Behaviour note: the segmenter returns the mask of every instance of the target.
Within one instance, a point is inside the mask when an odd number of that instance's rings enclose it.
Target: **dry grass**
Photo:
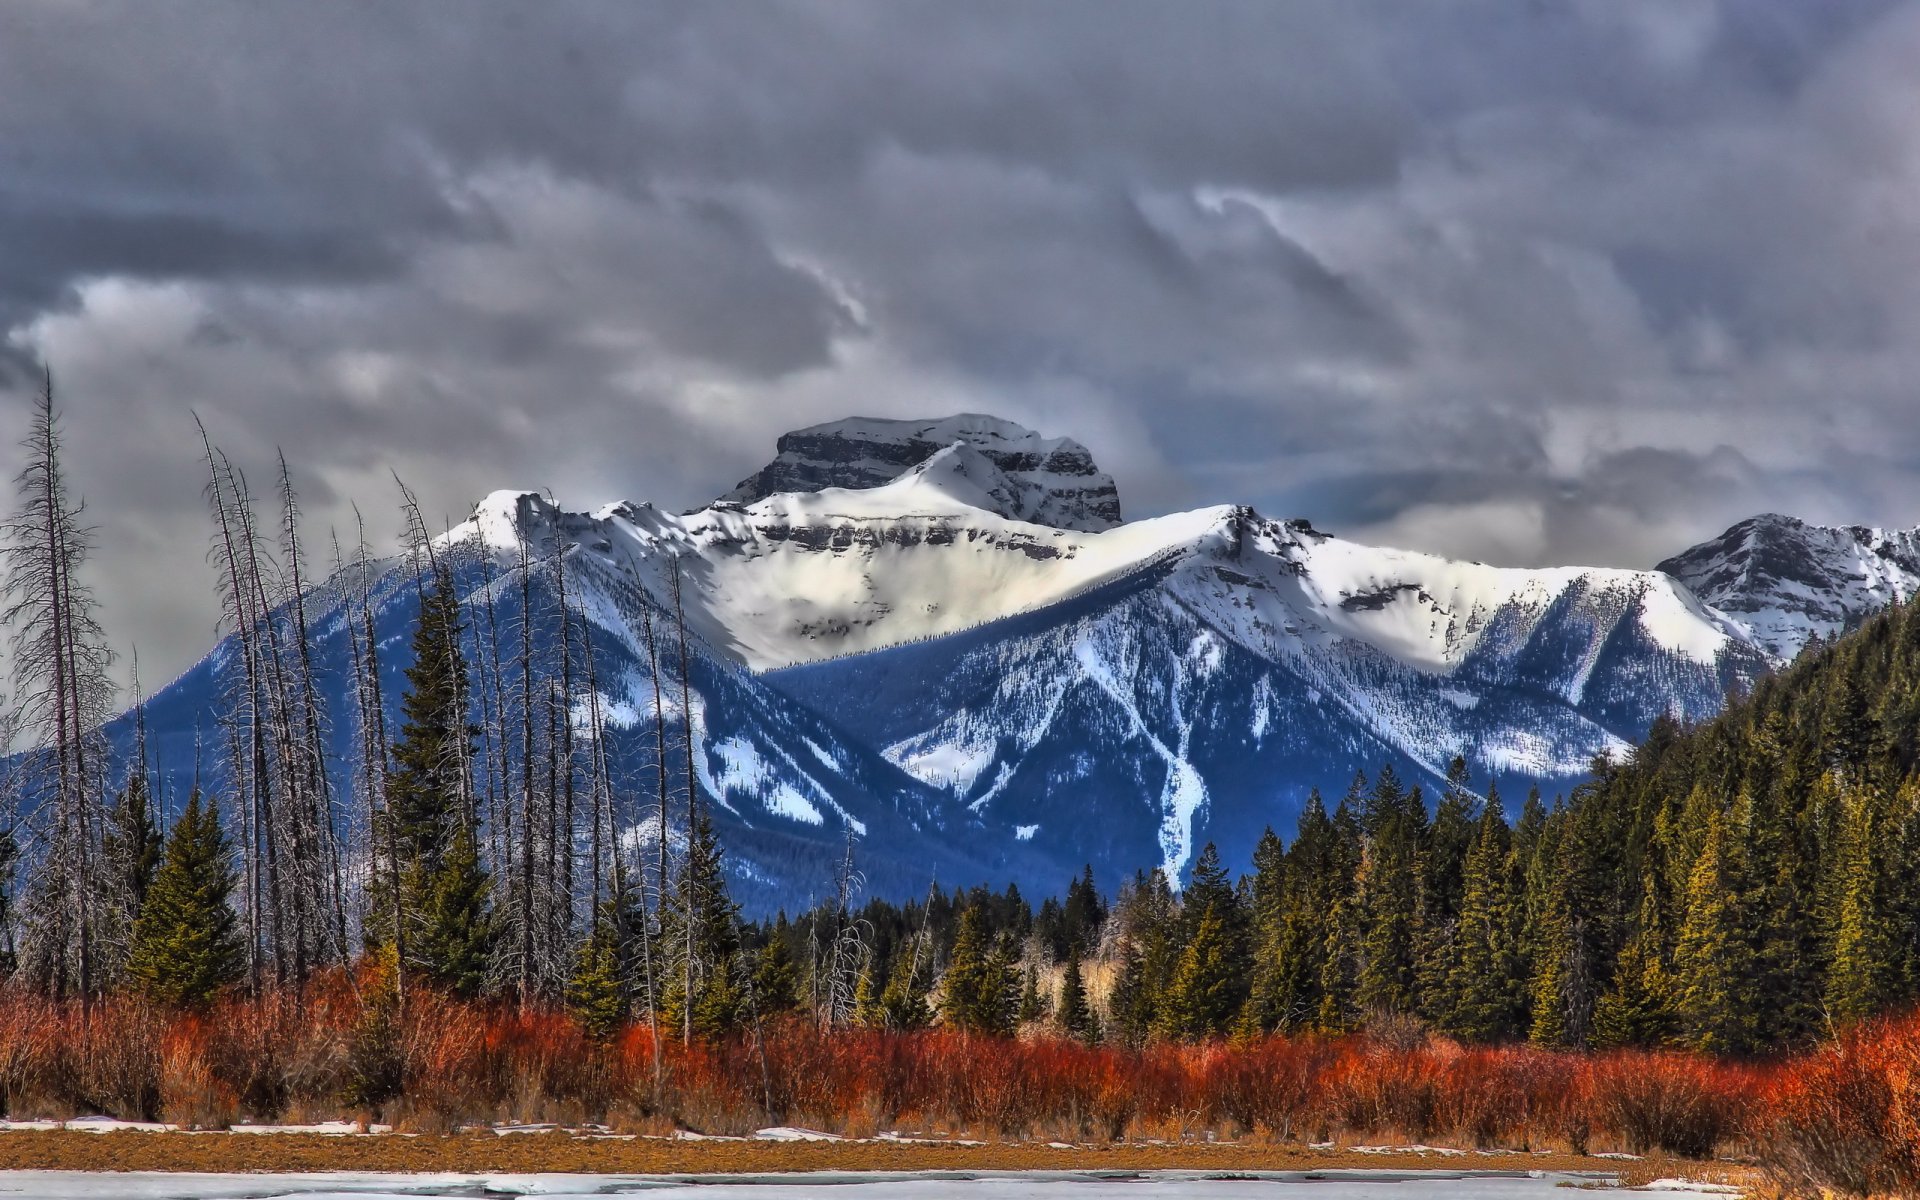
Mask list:
[[[852,1170],[1264,1170],[1362,1168],[1401,1170],[1435,1169],[1619,1171],[1619,1161],[1561,1154],[1443,1155],[1435,1152],[1378,1154],[1262,1142],[1090,1145],[1059,1148],[1042,1143],[946,1144],[869,1142],[692,1141],[661,1138],[609,1138],[565,1133],[424,1135],[182,1134],[134,1132],[11,1131],[0,1134],[0,1169],[246,1172],[350,1171],[515,1173],[706,1174]]]

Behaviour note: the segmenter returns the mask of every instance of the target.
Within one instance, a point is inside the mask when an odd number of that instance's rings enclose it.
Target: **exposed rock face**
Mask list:
[[[1011,484],[1014,494],[993,510],[1009,518],[1074,531],[1093,532],[1112,528],[1123,522],[1115,482],[1097,466],[1086,447],[1069,438],[1047,438],[1013,422],[978,414],[964,414],[933,420],[852,418],[789,432],[778,439],[776,459],[719,499],[746,504],[780,493],[813,492],[829,488],[866,489],[889,483],[956,442],[967,444],[992,462]]]
[[[1920,587],[1920,530],[1886,530],[1861,526],[1820,526],[1778,514],[1765,514],[1740,522],[1722,534],[1660,564],[1658,569],[1681,581],[1707,603],[1747,625],[1757,642],[1779,660],[1790,660],[1811,637],[1833,638],[1894,601],[1910,599]]]

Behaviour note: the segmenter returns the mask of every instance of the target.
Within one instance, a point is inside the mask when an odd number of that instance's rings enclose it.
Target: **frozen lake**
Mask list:
[[[552,1200],[574,1197],[696,1197],[700,1200],[798,1200],[826,1196],[842,1200],[1092,1200],[1113,1195],[1148,1200],[1567,1200],[1569,1185],[1606,1186],[1605,1178],[1545,1173],[1333,1171],[1223,1174],[1177,1171],[1134,1173],[1056,1172],[1010,1173],[828,1173],[726,1177],[558,1175],[191,1174],[0,1171],[0,1197],[27,1200],[264,1200],[282,1197],[382,1198],[536,1196]]]

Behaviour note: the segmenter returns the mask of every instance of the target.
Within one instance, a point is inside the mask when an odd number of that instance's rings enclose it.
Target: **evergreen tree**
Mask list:
[[[103,847],[116,890],[120,892],[131,918],[136,918],[162,857],[163,841],[155,824],[149,798],[148,782],[144,772],[135,770],[121,790],[109,812]]]
[[[734,1030],[743,1014],[745,998],[739,972],[739,912],[726,887],[721,850],[708,812],[696,807],[684,863],[675,884],[663,938],[668,957],[663,1007],[668,1027],[681,1029],[683,1039],[695,1037],[711,1040]]]
[[[1098,1040],[1098,1026],[1086,993],[1081,960],[1078,951],[1070,952],[1065,969],[1058,1011],[1060,1028],[1069,1036],[1091,1045]]]
[[[1147,958],[1138,945],[1129,940],[1122,944],[1113,987],[1108,999],[1109,1015],[1108,1026],[1125,1046],[1137,1047],[1146,1040],[1155,1023],[1154,990],[1148,974]]]
[[[493,930],[489,907],[490,882],[479,858],[470,775],[473,730],[468,722],[466,667],[461,649],[460,603],[450,571],[437,563],[420,595],[420,609],[412,639],[413,661],[406,671],[408,689],[402,701],[403,725],[390,753],[394,766],[373,842],[378,852],[390,850],[395,861],[371,873],[368,939],[371,944],[393,943],[402,953],[404,966],[419,969],[431,983],[465,997],[477,994],[484,982]],[[398,886],[397,904],[385,891]],[[391,928],[395,911],[404,924]]]
[[[1854,1023],[1885,1009],[1900,997],[1899,953],[1893,941],[1894,929],[1884,898],[1885,862],[1874,852],[1877,840],[1874,814],[1864,795],[1849,796],[1834,889],[1838,899],[1825,995],[1825,1007],[1837,1023]]]
[[[1239,985],[1245,974],[1244,959],[1236,957],[1226,924],[1214,902],[1207,903],[1191,939],[1186,943],[1170,980],[1159,1015],[1162,1031],[1175,1038],[1198,1039],[1225,1034],[1239,1011],[1245,990]]]
[[[1030,963],[1024,971],[1020,997],[1016,1010],[1015,1027],[1023,1027],[1043,1019],[1047,1016],[1045,1003],[1040,993],[1037,967]]]
[[[1722,816],[1716,813],[1709,821],[1706,840],[1689,876],[1685,916],[1675,945],[1674,966],[1682,1038],[1694,1048],[1707,1053],[1744,1053],[1754,1046],[1757,1032],[1749,999],[1750,967],[1745,919],[1739,894],[1741,878],[1739,852]]]
[[[163,844],[149,804],[147,780],[143,772],[134,771],[106,814],[106,827],[102,841],[107,899],[111,911],[102,930],[111,946],[102,963],[110,977],[124,966],[124,957],[130,951],[133,926],[138,917],[162,855]]]
[[[1658,906],[1658,891],[1650,877],[1642,882],[1640,909],[1632,932],[1615,965],[1611,984],[1595,1009],[1595,1042],[1602,1047],[1629,1046],[1656,1047],[1672,1039],[1676,1025],[1674,989],[1666,961],[1664,924]]]
[[[1442,1025],[1455,1036],[1476,1041],[1503,1040],[1519,1032],[1515,1001],[1517,957],[1508,938],[1512,927],[1509,914],[1508,863],[1511,852],[1509,830],[1498,804],[1490,801],[1481,815],[1471,847],[1463,863],[1460,906],[1437,1010],[1444,1015]]]
[[[933,1013],[929,998],[931,987],[931,955],[926,950],[923,937],[918,937],[896,951],[885,989],[880,998],[887,1028],[904,1031],[925,1028],[933,1022]]]
[[[1418,1008],[1417,982],[1420,896],[1419,871],[1425,832],[1424,802],[1419,789],[1404,790],[1390,766],[1382,769],[1369,798],[1363,856],[1356,882],[1356,904],[1360,925],[1359,964],[1355,981],[1355,1004],[1368,1015],[1409,1014]]]
[[[943,981],[942,1014],[947,1025],[974,1032],[1005,1034],[1012,1031],[1014,981],[1011,960],[1004,950],[991,944],[984,911],[981,905],[969,905],[961,914],[958,931]]]
[[[237,883],[230,846],[222,832],[215,808],[195,793],[165,842],[163,856],[134,927],[127,972],[145,996],[164,1004],[201,1008],[210,1002],[221,988],[241,977],[244,950],[229,900]]]
[[[769,1016],[790,1012],[798,1007],[800,997],[798,968],[785,938],[776,933],[767,940],[757,956],[753,976],[753,991],[760,1013]]]
[[[631,995],[626,973],[625,951],[617,917],[609,900],[603,913],[578,951],[574,973],[569,982],[567,996],[568,1004],[589,1036],[597,1042],[605,1042],[618,1032],[627,1019]]]
[[[887,1013],[883,1003],[884,987],[882,980],[882,964],[877,955],[869,955],[860,971],[855,988],[853,1003],[853,1022],[864,1028],[885,1028],[888,1024]]]

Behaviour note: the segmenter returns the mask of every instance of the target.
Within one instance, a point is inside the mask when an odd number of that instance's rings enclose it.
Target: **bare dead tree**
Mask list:
[[[29,901],[27,946],[31,975],[52,992],[90,1000],[99,987],[93,960],[97,924],[98,854],[105,747],[99,731],[113,699],[107,673],[111,660],[93,594],[80,576],[92,546],[93,531],[84,524],[83,505],[71,496],[64,467],[60,420],[48,371],[23,445],[28,460],[16,480],[17,506],[4,531],[6,609],[0,615],[11,627],[15,697],[23,734],[30,739],[41,853],[36,887]]]

